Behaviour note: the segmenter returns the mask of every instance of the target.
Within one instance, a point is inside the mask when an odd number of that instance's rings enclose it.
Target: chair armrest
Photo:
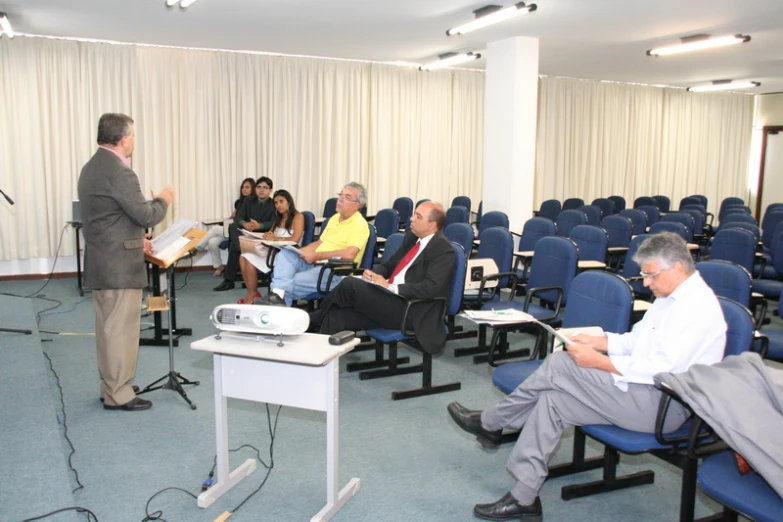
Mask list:
[[[559,314],[563,295],[563,291],[562,287],[556,286],[545,286],[541,287],[530,288],[526,291],[523,311],[527,313],[532,298],[537,294],[546,291],[553,290],[557,292],[557,299],[553,315],[548,317],[537,319],[540,321],[550,321],[556,318]]]
[[[352,260],[334,259],[329,259],[322,266],[319,274],[316,288],[319,293],[325,294],[330,292],[332,280],[335,274],[343,274],[347,275],[351,274],[356,267],[356,263]],[[328,269],[329,273],[326,282],[326,287],[322,289],[323,278]]]
[[[404,312],[400,328],[399,329],[404,335],[416,338],[415,332],[407,330],[406,329],[407,318],[411,310],[414,306],[432,303],[441,303],[441,308],[439,313],[442,322],[445,321],[445,317],[447,306],[447,299],[442,297],[433,297],[435,298],[420,299],[416,299],[408,301],[406,308]]]
[[[754,340],[760,340],[760,346],[758,352],[762,359],[766,359],[769,345],[769,339],[764,333],[759,331],[754,331]],[[755,342],[751,347],[751,351],[755,351]]]
[[[696,459],[724,448],[713,429],[697,415],[693,411],[674,390],[664,382],[656,382],[655,386],[663,392],[656,419],[655,430],[655,438],[660,445],[668,445],[675,449],[686,447],[690,458]],[[693,421],[688,436],[668,437],[662,432],[668,410],[672,400],[681,404],[691,415]]]
[[[512,300],[515,294],[518,281],[518,275],[514,272],[502,272],[500,273],[492,274],[482,277],[478,291],[477,297],[479,302],[482,304],[495,297],[500,291],[500,284],[492,288],[492,292],[486,300],[482,299],[487,281],[500,280],[501,278],[508,277],[512,282],[512,292],[509,300]]]

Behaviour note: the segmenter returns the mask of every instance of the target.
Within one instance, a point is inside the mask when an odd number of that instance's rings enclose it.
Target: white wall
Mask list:
[[[761,95],[757,97],[757,107],[754,127],[758,128],[766,126],[770,126],[783,125],[783,93],[777,94]]]

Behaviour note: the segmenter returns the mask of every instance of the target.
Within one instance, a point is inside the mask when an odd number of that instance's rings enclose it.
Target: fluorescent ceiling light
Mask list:
[[[466,53],[448,53],[440,56],[439,60],[423,65],[419,69],[423,71],[439,69],[452,66],[474,60],[480,58],[481,54],[470,52]]]
[[[464,34],[470,32],[534,11],[537,9],[537,4],[532,4],[527,7],[523,1],[505,8],[495,5],[488,5],[474,11],[476,19],[446,31],[447,36]]]
[[[166,0],[166,6],[168,7],[172,7],[178,4],[179,3],[180,10],[181,9],[185,9],[187,8],[197,0]]]
[[[725,46],[747,42],[752,38],[748,35],[738,34],[712,38],[707,35],[696,35],[689,37],[682,38],[682,44],[653,49],[647,51],[647,56],[662,56]]]
[[[14,38],[14,32],[8,19],[5,13],[0,12],[0,30],[1,28],[0,34],[6,34],[10,38]]]
[[[687,88],[688,91],[693,92],[706,92],[727,90],[744,89],[752,88],[760,86],[760,82],[754,81],[741,81],[719,80],[707,85],[691,87]]]

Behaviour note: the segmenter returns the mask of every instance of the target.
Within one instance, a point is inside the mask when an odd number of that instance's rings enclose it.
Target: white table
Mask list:
[[[310,521],[328,521],[359,490],[359,478],[352,478],[338,493],[336,489],[338,481],[339,420],[339,357],[360,343],[358,338],[337,347],[328,343],[328,336],[316,334],[305,334],[283,338],[284,347],[278,346],[277,340],[268,338],[258,341],[224,333],[220,339],[211,336],[192,343],[190,348],[213,353],[217,459],[217,483],[198,496],[198,507],[206,508],[244,478],[255,471],[258,462],[252,457],[229,473],[229,456],[227,414],[227,397],[276,404],[326,412],[327,434],[327,448],[326,505]]]

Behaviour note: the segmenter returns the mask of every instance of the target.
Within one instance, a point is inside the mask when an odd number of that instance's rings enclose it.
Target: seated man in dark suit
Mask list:
[[[331,334],[344,330],[356,331],[377,328],[399,329],[408,300],[442,297],[448,299],[451,287],[455,257],[453,247],[442,232],[445,222],[445,211],[441,203],[425,202],[418,206],[411,220],[411,230],[404,239],[401,247],[388,261],[380,265],[376,271],[365,270],[361,279],[347,277],[326,297],[321,308],[322,316],[321,333]],[[410,314],[408,327],[415,331],[417,338],[423,349],[431,353],[439,353],[446,344],[446,332],[444,324],[440,321],[439,306],[430,303],[422,304],[423,309]]]

